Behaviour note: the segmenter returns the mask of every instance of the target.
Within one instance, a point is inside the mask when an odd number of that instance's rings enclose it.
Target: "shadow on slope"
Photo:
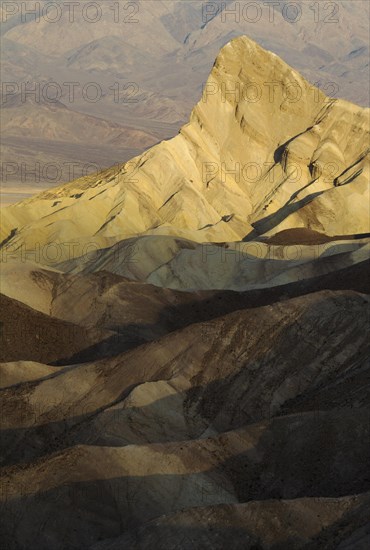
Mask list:
[[[131,324],[118,327],[115,334],[111,336],[103,342],[99,342],[72,355],[67,355],[52,363],[58,366],[85,362],[113,356],[136,347],[146,342],[159,337],[169,332],[181,329],[194,323],[208,321],[227,314],[237,310],[260,307],[323,290],[352,290],[370,295],[370,279],[369,274],[370,260],[340,270],[300,281],[268,288],[243,292],[225,291],[219,291],[197,292],[198,298],[193,301],[165,307],[161,313],[159,322],[154,325],[146,324]],[[327,260],[323,258],[316,261],[316,266]]]
[[[330,411],[317,415],[313,413],[276,418],[260,427],[252,426],[214,438],[160,446],[156,445],[149,463],[144,445],[136,450],[143,456],[143,475],[112,475],[115,471],[129,468],[133,457],[123,449],[118,457],[112,456],[109,447],[102,453],[86,447],[65,451],[62,456],[53,455],[19,470],[10,469],[3,512],[4,520],[16,518],[17,533],[14,538],[21,547],[47,549],[61,547],[54,543],[62,540],[64,549],[85,547],[100,539],[114,537],[164,514],[193,507],[226,503],[321,497],[336,498],[370,491],[367,463],[370,457],[367,443],[369,435],[368,409]],[[172,454],[179,456],[184,473],[171,473],[176,462],[168,461],[168,473],[152,474]],[[10,520],[5,530],[5,540],[11,539],[13,535]],[[252,444],[256,428],[259,434],[256,444]],[[87,476],[97,476],[86,481],[76,481]],[[55,487],[45,490],[41,488],[56,483]],[[26,483],[29,475],[32,484]]]
[[[104,340],[110,332],[97,329],[90,329],[43,314],[16,300],[0,294],[0,324],[1,330],[0,339],[1,345],[0,362],[6,362],[26,360],[49,364],[57,362],[66,354],[66,350],[73,355],[91,346],[95,342]]]

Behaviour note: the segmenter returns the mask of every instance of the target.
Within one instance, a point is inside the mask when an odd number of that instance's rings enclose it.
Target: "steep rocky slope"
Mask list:
[[[94,162],[103,168],[128,159],[144,150],[143,141],[152,138],[151,145],[176,134],[198,99],[217,53],[231,38],[245,34],[286,60],[294,68],[332,97],[343,98],[364,106],[369,106],[369,6],[366,0],[328,2],[323,4],[306,0],[270,2],[259,0],[255,2],[180,0],[120,2],[116,4],[108,0],[100,0],[97,5],[67,4],[62,1],[41,0],[35,4],[40,17],[37,22],[32,14],[24,15],[27,4],[1,3],[2,79],[5,84],[2,104],[7,105],[15,97],[22,103],[23,91],[37,89],[41,97],[52,100],[56,95],[66,108],[65,116],[48,117],[41,101],[33,104],[26,114],[29,134],[20,136],[17,127],[24,111],[21,104],[13,109],[13,117],[1,142],[3,163],[24,163],[31,172],[23,177],[20,169],[5,171],[4,180],[7,184],[0,197],[5,201],[16,202],[11,193],[34,193],[40,189],[67,181],[79,175],[54,180],[46,169],[49,164],[75,162],[82,167],[88,162]],[[131,143],[111,149],[117,122],[126,128]],[[101,137],[100,146],[96,148],[96,137],[84,115],[100,119],[105,126],[105,131],[98,130]],[[31,173],[37,161],[42,163],[41,180],[37,183]],[[41,128],[49,139],[36,139],[34,135]],[[78,146],[71,147],[71,132],[73,143],[80,137]],[[73,91],[64,83],[77,83]],[[132,127],[141,130],[147,135],[132,131]],[[81,134],[81,119],[86,131]]]
[[[210,75],[203,98],[193,111],[190,123],[172,140],[163,142],[119,168],[111,170],[98,177],[86,178],[41,194],[21,204],[6,208],[3,214],[2,236],[10,252],[22,246],[32,250],[38,246],[43,247],[43,263],[51,264],[46,244],[59,245],[56,253],[49,255],[61,261],[71,256],[71,248],[66,248],[63,243],[74,243],[73,256],[80,255],[88,247],[104,248],[124,239],[146,233],[158,235],[173,234],[198,242],[241,241],[295,227],[304,227],[331,235],[351,235],[369,232],[369,112],[346,102],[329,100],[277,57],[246,38],[238,38],[223,48]],[[260,90],[258,101],[251,101],[248,90]],[[197,206],[195,217],[193,210],[194,202]],[[273,88],[265,85],[274,82]]]

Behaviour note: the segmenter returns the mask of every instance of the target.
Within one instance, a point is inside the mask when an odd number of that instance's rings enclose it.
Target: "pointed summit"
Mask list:
[[[289,228],[307,228],[331,235],[364,233],[369,231],[369,156],[367,150],[369,127],[368,111],[345,101],[329,99],[278,57],[242,35],[222,48],[204,88],[202,97],[192,112],[189,123],[182,128],[178,136],[155,146],[118,169],[114,168],[96,176],[80,179],[3,210],[4,226],[2,240],[14,247],[60,242],[93,242],[97,248],[104,248],[124,239],[146,234],[177,236],[198,242],[239,241],[262,235],[270,235]]]

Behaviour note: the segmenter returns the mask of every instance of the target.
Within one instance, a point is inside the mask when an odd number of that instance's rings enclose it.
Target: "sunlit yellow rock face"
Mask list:
[[[42,193],[33,198],[2,210],[2,234],[7,250],[64,243],[105,248],[128,238],[149,235],[179,237],[200,243],[215,242],[234,242],[272,235],[286,229],[305,228],[321,232],[329,236],[365,233],[369,231],[369,111],[344,101],[328,99],[274,54],[264,50],[247,37],[238,37],[225,46],[217,58],[200,100],[192,112],[190,121],[175,138],[161,143],[123,165]],[[62,261],[69,258],[66,250],[58,260]]]

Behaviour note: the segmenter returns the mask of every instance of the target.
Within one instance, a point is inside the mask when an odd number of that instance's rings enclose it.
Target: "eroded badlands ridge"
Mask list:
[[[177,137],[159,144],[120,168],[48,191],[17,205],[6,208],[3,217],[2,238],[15,245],[52,242],[95,241],[99,247],[106,247],[122,239],[142,234],[174,234],[199,242],[239,241],[248,236],[269,233],[292,227],[306,227],[332,235],[355,234],[369,231],[368,189],[369,167],[369,111],[342,100],[330,100],[276,56],[264,50],[251,40],[242,37],[232,41],[221,50],[204,90],[203,97],[193,111],[189,124],[183,127]]]
[[[139,549],[308,548],[366,548],[369,535],[369,373],[367,331],[369,323],[369,196],[368,111],[346,102],[328,100],[285,63],[244,36],[225,46],[217,59],[202,98],[178,136],[160,144],[118,169],[53,189],[2,211],[2,363],[0,367],[2,401],[2,466],[3,538],[8,549]]]

